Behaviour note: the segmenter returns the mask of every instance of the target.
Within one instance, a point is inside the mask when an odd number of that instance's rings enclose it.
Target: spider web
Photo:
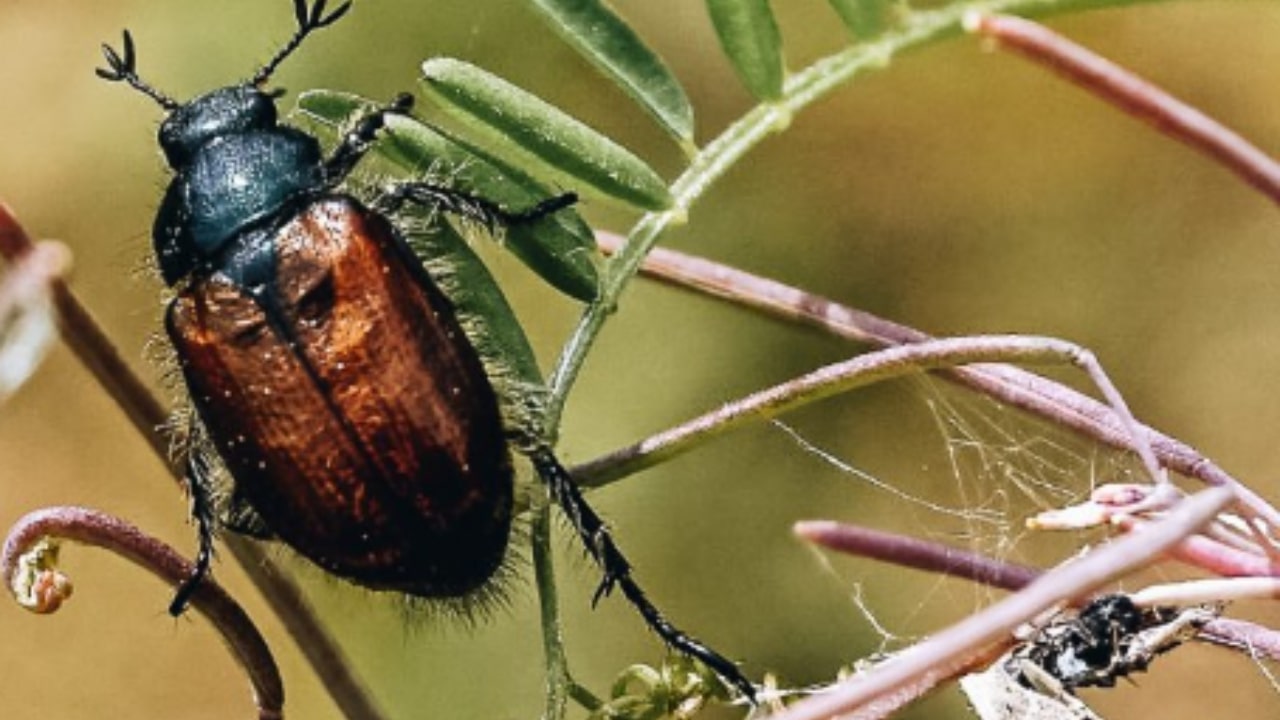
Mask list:
[[[774,423],[803,453],[890,500],[894,517],[854,518],[858,522],[1015,563],[1045,567],[1067,558],[1095,536],[1089,534],[1033,532],[1025,529],[1026,519],[1041,511],[1080,502],[1099,484],[1143,480],[1141,465],[1133,455],[1106,447],[976,393],[926,375],[900,384],[907,391],[898,393],[910,410],[923,415],[930,429],[920,441],[930,455],[883,471],[860,466],[855,451],[827,448],[791,425]],[[881,651],[910,644],[915,638],[938,628],[936,621],[921,618],[934,615],[938,605],[955,607],[956,583],[937,575],[928,590],[915,599],[890,608],[857,586],[849,592],[849,600],[870,631],[880,638]],[[1000,591],[973,585],[967,591],[970,612],[993,601]],[[849,582],[824,560],[824,570],[847,588]]]

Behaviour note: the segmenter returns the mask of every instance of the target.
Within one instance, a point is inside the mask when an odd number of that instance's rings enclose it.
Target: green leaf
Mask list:
[[[296,110],[302,115],[301,119],[312,129],[321,131],[327,140],[335,140],[341,129],[351,123],[357,118],[379,107],[377,102],[354,94],[327,90],[310,90],[300,94],[296,102]]]
[[[673,136],[684,145],[691,147],[693,142],[693,110],[682,87],[661,60],[635,33],[628,25],[600,0],[529,0],[561,37],[634,98]]]
[[[664,181],[646,164],[628,151],[587,126],[531,94],[470,64],[451,58],[436,58],[423,63],[424,83],[428,96],[465,129],[483,139],[486,148],[511,165],[526,168],[540,176],[544,174],[557,184],[615,199],[648,210],[663,210],[672,206],[673,200]]]
[[[767,101],[776,101],[782,97],[784,70],[779,29],[767,0],[707,0],[708,10],[722,46],[743,83],[756,98]]]
[[[543,436],[543,424],[547,391],[531,345],[504,294],[491,274],[463,237],[448,223],[433,222],[428,214],[422,214],[420,228],[409,228],[403,232],[407,242],[431,278],[451,302],[462,327],[485,367],[486,375],[494,386],[506,427],[527,441],[535,441]]]
[[[517,169],[430,126],[405,116],[391,115],[386,118],[387,131],[374,148],[374,152],[400,168],[416,175],[432,171],[443,174],[439,181],[451,188],[484,198],[512,211],[530,208],[553,194],[550,190]],[[536,222],[508,227],[503,238],[505,247],[552,286],[577,299],[588,302],[597,297],[599,280],[597,261],[599,256],[591,229],[574,210],[566,208]],[[346,127],[354,119],[378,107],[378,103],[352,95],[329,91],[313,91],[302,94],[297,105],[305,114],[334,128]]]
[[[885,29],[886,21],[886,0],[829,0],[832,7],[840,16],[848,30],[858,39],[869,39],[879,34]]]

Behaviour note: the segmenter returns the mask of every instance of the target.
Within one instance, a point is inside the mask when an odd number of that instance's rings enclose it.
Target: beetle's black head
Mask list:
[[[198,97],[172,110],[159,129],[159,142],[169,165],[174,171],[182,171],[204,145],[215,138],[258,130],[269,130],[277,125],[277,114],[274,96],[250,85],[241,85],[218,89]]]

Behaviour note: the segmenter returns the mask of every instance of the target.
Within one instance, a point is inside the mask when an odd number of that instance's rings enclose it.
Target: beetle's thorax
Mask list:
[[[294,209],[298,201],[310,197],[325,186],[321,150],[316,139],[298,130],[277,124],[274,98],[254,87],[242,85],[219,89],[195,99],[173,111],[160,127],[159,138],[166,158],[175,174],[159,211],[153,233],[154,247],[163,277],[170,286],[200,268],[207,268],[235,248],[228,247],[252,227],[281,223]]]

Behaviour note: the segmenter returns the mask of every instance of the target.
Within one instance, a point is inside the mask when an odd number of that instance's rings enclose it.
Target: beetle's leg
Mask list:
[[[221,529],[233,532],[257,540],[274,540],[275,536],[267,523],[250,503],[236,490],[228,500],[226,510],[219,513],[218,524]]]
[[[207,460],[198,449],[191,448],[188,453],[186,477],[191,500],[191,512],[197,526],[198,548],[194,571],[178,588],[168,610],[170,615],[176,617],[184,612],[190,600],[209,573],[213,554],[214,525],[213,506],[209,485],[209,470]]]
[[[343,180],[370,149],[378,133],[385,125],[385,116],[392,114],[408,115],[413,103],[413,96],[403,92],[390,103],[374,110],[360,118],[343,137],[341,142],[324,164],[323,169],[325,183],[335,185]]]
[[[671,624],[649,600],[631,575],[631,566],[616,545],[604,523],[587,502],[567,471],[547,447],[533,451],[530,457],[538,473],[549,488],[551,495],[568,517],[592,558],[602,569],[604,577],[593,598],[593,604],[617,587],[648,624],[667,644],[702,662],[749,699],[755,702],[755,688],[733,663],[691,636]]]
[[[428,206],[482,224],[491,232],[501,226],[510,226],[533,223],[578,202],[577,194],[571,192],[547,198],[529,208],[519,211],[510,211],[488,199],[459,190],[429,183],[416,181],[395,184],[389,187],[379,201],[378,209],[392,214],[407,202]]]
[[[546,199],[525,210],[511,211],[485,198],[455,189],[426,182],[413,181],[391,185],[378,201],[377,210],[391,214],[408,202],[428,206],[481,223],[491,231],[498,227],[532,223],[576,203],[579,199],[575,193],[566,193]],[[345,135],[341,143],[324,163],[323,172],[325,182],[333,186],[342,181],[371,148],[379,131],[385,127],[385,117],[392,114],[408,115],[413,105],[413,96],[403,92],[390,103],[370,112],[359,119]]]

